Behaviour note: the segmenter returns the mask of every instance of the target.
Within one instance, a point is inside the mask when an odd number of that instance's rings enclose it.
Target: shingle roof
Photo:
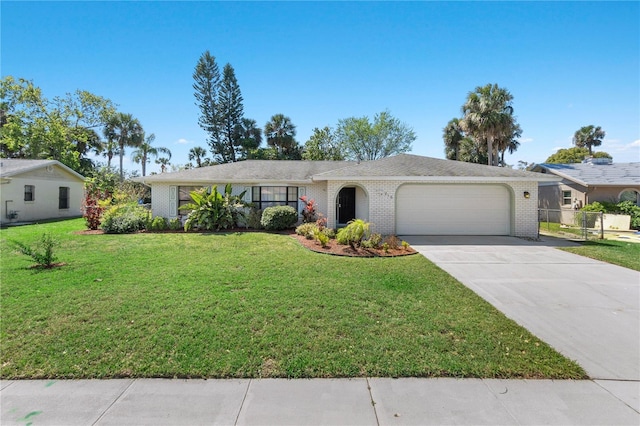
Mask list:
[[[151,185],[155,182],[221,182],[225,183],[267,181],[306,182],[311,182],[313,175],[347,166],[353,163],[346,161],[303,161],[281,160],[248,160],[240,162],[229,163],[168,173],[157,174],[135,179]]]
[[[385,180],[410,179],[439,180],[452,178],[465,180],[476,179],[500,180],[557,181],[556,177],[502,167],[494,167],[457,161],[437,159],[428,157],[406,154],[402,154],[372,161],[358,163],[346,161],[299,161],[251,160],[154,175],[135,179],[146,184],[161,183],[192,183],[209,182],[236,183],[265,181],[282,182],[307,182],[327,180],[356,179],[376,179]]]
[[[640,162],[633,162],[631,163],[595,164],[586,163],[568,164],[557,164],[545,163],[537,165],[548,172],[586,186],[640,186]]]
[[[4,158],[0,160],[0,177],[6,178],[30,171],[48,166],[57,166],[61,168],[84,181],[84,177],[65,165],[55,160],[45,160],[23,159],[8,159]]]
[[[350,178],[462,178],[514,179],[519,180],[548,180],[542,179],[534,173],[502,167],[496,167],[457,161],[440,159],[408,154],[401,154],[374,161],[364,162],[336,170],[329,171],[313,177],[318,180],[324,179],[328,180]]]

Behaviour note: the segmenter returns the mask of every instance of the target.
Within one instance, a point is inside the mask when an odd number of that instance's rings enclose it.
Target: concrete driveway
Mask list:
[[[558,250],[554,245],[571,243],[552,240],[533,242],[513,237],[476,237],[404,236],[405,240],[416,250],[478,294],[508,316],[569,358],[577,361],[592,379],[640,381],[640,273],[635,271]]]

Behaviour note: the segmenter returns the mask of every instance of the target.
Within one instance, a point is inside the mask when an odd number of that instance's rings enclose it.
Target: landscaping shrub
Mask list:
[[[382,237],[381,234],[375,233],[374,233],[367,239],[363,241],[362,242],[362,246],[366,248],[368,248],[377,249],[380,245],[382,241]]]
[[[369,231],[370,223],[366,222],[361,219],[354,219],[348,223],[346,227],[339,230],[337,234],[336,239],[339,244],[349,244],[354,249],[360,247],[362,241],[368,237]]]
[[[120,234],[131,233],[146,229],[146,225],[149,219],[150,212],[142,206],[127,204],[129,205],[119,205],[111,207],[103,214],[103,218],[101,226],[105,233]]]
[[[33,247],[28,246],[25,244],[18,241],[10,241],[11,245],[20,253],[31,257],[39,267],[51,268],[53,266],[57,259],[54,253],[54,247],[58,246],[60,243],[49,234],[45,232],[41,237],[40,241]]]
[[[394,249],[394,250],[399,248],[401,243],[400,239],[396,236],[394,235],[390,235],[385,238],[385,243],[387,243],[390,249]]]
[[[619,213],[631,216],[631,220],[630,227],[637,230],[640,229],[640,207],[636,205],[631,201],[622,201],[616,205],[617,209]]]
[[[316,227],[313,231],[313,238],[320,243],[322,247],[327,247],[328,243],[330,239],[325,230],[321,230]]]
[[[156,216],[153,220],[151,224],[151,230],[156,231],[164,231],[168,229],[168,224],[165,218],[160,216]]]
[[[179,218],[174,218],[170,220],[169,219],[168,226],[169,230],[176,231],[182,229],[182,224]]]
[[[308,239],[313,239],[315,234],[315,231],[320,231],[319,227],[314,223],[303,223],[297,227],[295,231],[297,235],[303,236]]]
[[[261,220],[262,214],[262,210],[256,208],[256,207],[252,206],[249,211],[245,219],[246,223],[249,228],[256,229],[262,229]]]
[[[282,230],[290,228],[294,226],[298,219],[298,215],[295,209],[290,206],[274,206],[265,208],[262,214],[261,225],[267,230]]]

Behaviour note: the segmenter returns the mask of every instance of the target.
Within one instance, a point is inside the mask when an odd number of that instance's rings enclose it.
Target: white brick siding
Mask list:
[[[335,227],[337,219],[335,206],[338,193],[342,187],[354,186],[362,188],[367,195],[369,206],[369,216],[368,221],[372,224],[371,228],[375,232],[383,234],[395,234],[395,228],[396,220],[395,215],[396,207],[395,196],[399,187],[405,183],[428,184],[423,181],[384,181],[380,180],[368,181],[329,181],[327,188],[327,203],[334,207],[327,210],[328,226]],[[510,189],[511,197],[511,232],[513,236],[535,238],[538,234],[538,215],[537,211],[538,197],[538,182],[532,181],[502,182],[475,180],[468,184],[504,184]],[[437,184],[454,184],[465,185],[458,181],[438,181]],[[525,191],[529,192],[530,198],[526,199],[523,195]],[[397,206],[398,210],[403,206]]]

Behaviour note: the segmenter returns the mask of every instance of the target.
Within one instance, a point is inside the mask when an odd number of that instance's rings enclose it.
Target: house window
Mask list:
[[[35,196],[35,186],[33,185],[25,185],[24,190],[24,201],[33,202],[35,199],[34,194]]]
[[[283,205],[288,205],[297,210],[298,202],[298,187],[263,186],[258,186],[256,187],[252,187],[252,202],[255,203],[258,209],[262,210],[267,207]]]
[[[572,205],[572,192],[570,191],[562,191],[562,197],[563,195],[562,201],[562,205],[564,206],[568,205]]]
[[[59,209],[69,209],[69,200],[70,188],[68,187],[59,187]]]
[[[621,201],[630,201],[634,203],[635,205],[640,206],[640,193],[637,191],[633,189],[627,189],[622,192],[619,197],[620,202]]]
[[[192,203],[193,201],[190,195],[191,192],[202,189],[202,187],[194,186],[178,186],[178,214],[186,214],[189,212],[186,210],[180,210],[180,207],[186,204]]]

